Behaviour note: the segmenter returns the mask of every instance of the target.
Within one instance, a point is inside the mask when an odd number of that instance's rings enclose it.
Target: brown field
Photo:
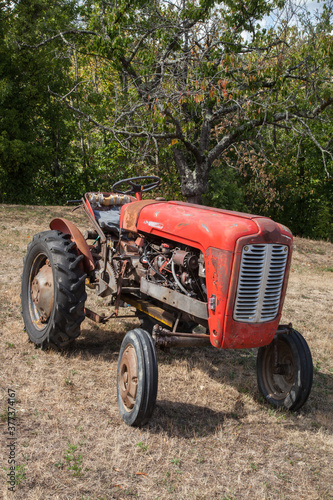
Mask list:
[[[55,215],[69,217],[84,228],[84,220],[79,212],[70,213],[68,208],[46,207],[0,206],[1,235],[0,250],[1,299],[0,304],[0,440],[0,497],[34,500],[55,499],[225,499],[333,499],[333,493],[333,257],[333,244],[296,238],[290,282],[285,305],[283,322],[291,322],[306,338],[312,352],[314,367],[314,384],[308,403],[296,414],[274,410],[263,402],[257,390],[255,367],[256,350],[222,351],[213,348],[177,349],[159,353],[159,387],[156,408],[150,423],[141,429],[125,427],[118,413],[116,395],[116,378],[117,356],[124,333],[139,324],[131,308],[124,308],[121,312],[130,315],[126,320],[114,320],[106,325],[98,326],[88,320],[83,323],[81,336],[67,352],[42,351],[29,342],[23,328],[20,311],[20,278],[26,246],[35,233],[47,229],[49,220]],[[14,389],[16,397],[16,493],[8,492],[8,479],[7,389]],[[106,312],[102,299],[89,298],[94,308]]]

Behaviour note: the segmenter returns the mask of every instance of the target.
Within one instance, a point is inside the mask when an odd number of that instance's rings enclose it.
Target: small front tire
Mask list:
[[[295,330],[291,330],[288,334],[277,333],[270,345],[259,348],[257,359],[257,376],[258,388],[269,404],[277,408],[283,408],[294,411],[300,409],[307,400],[311,390],[313,375],[313,364],[310,350],[307,343],[300,333]]]
[[[140,426],[145,424],[151,416],[154,410],[157,393],[158,381],[158,372],[155,347],[153,340],[145,330],[137,328],[128,332],[125,336],[122,343],[119,355],[117,374],[117,390],[118,404],[120,415],[124,422],[130,426]]]

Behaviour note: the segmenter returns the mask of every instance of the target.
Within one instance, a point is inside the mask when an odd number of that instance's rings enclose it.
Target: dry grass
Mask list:
[[[26,246],[36,232],[47,229],[49,220],[55,215],[67,216],[82,225],[79,213],[70,214],[68,208],[0,206],[1,235],[0,252],[1,299],[0,308],[0,365],[1,369],[0,424],[1,497],[23,499],[184,499],[333,499],[333,437],[333,399],[332,313],[333,307],[333,244],[297,239],[289,288],[286,301],[284,322],[292,321],[295,327],[303,333],[312,351],[315,370],[313,390],[304,408],[296,414],[275,411],[261,401],[256,384],[255,351],[220,351],[213,348],[197,349],[174,349],[166,353],[159,352],[159,387],[156,410],[150,423],[142,429],[125,427],[118,414],[116,396],[116,377],[117,355],[124,332],[139,324],[136,319],[116,320],[105,326],[98,326],[87,320],[83,323],[82,333],[75,346],[65,353],[45,352],[34,348],[24,332],[20,312],[20,277]],[[7,489],[6,470],[8,457],[6,412],[8,387],[16,390],[18,483],[14,497]]]

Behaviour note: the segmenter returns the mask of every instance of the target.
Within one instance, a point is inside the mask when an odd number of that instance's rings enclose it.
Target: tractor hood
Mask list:
[[[290,231],[268,218],[259,216],[174,201],[167,202],[165,201],[143,200],[122,206],[120,223],[122,229],[136,233],[140,232],[158,236],[198,248],[204,251],[209,247],[222,248],[233,251],[235,247],[236,240],[244,236],[254,235],[260,233],[269,241],[280,238],[281,233],[291,237]]]

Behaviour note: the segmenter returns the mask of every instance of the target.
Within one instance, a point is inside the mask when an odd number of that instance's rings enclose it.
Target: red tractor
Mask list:
[[[25,327],[29,337],[36,345],[64,347],[80,335],[80,325],[86,316],[100,323],[118,315],[120,303],[125,303],[135,307],[143,328],[136,328],[126,333],[121,346],[118,364],[118,404],[122,419],[129,425],[143,425],[152,414],[157,394],[158,374],[155,346],[211,346],[222,349],[258,348],[257,375],[259,390],[272,406],[297,410],[305,403],[311,390],[313,371],[311,354],[305,339],[289,325],[279,325],[289,274],[293,240],[291,232],[284,226],[274,222],[269,218],[163,199],[142,199],[142,193],[159,187],[160,179],[154,175],[124,179],[114,184],[111,192],[89,192],[80,200],[90,222],[90,229],[83,235],[73,223],[63,218],[52,219],[49,230],[36,235],[28,247],[22,278],[22,304]],[[114,307],[108,317],[85,308],[86,286],[93,288],[99,297],[109,297]]]

